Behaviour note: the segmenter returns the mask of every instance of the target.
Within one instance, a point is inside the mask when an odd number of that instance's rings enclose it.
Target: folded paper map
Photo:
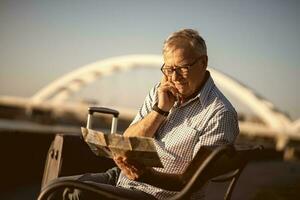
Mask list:
[[[140,163],[146,166],[155,167],[163,167],[163,166],[157,153],[154,143],[154,139],[149,137],[125,137],[119,134],[106,134],[102,132],[89,129],[82,127],[81,129],[83,137],[85,141],[89,146],[92,151],[98,156],[104,156],[110,158],[112,158],[117,155],[121,156],[125,156],[132,160],[136,160]]]

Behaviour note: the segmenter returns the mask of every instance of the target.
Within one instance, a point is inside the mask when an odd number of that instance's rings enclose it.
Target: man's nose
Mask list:
[[[179,79],[180,77],[180,76],[176,70],[173,70],[172,75],[172,81],[175,81]]]

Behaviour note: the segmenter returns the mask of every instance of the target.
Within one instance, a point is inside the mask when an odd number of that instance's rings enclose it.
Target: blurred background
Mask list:
[[[38,193],[47,151],[55,133],[62,132],[70,137],[69,148],[78,143],[71,133],[80,132],[79,127],[85,125],[87,107],[92,104],[117,108],[121,111],[120,132],[126,128],[151,87],[161,79],[159,68],[162,63],[161,53],[164,40],[173,32],[183,28],[192,28],[198,30],[207,43],[210,69],[224,76],[217,83],[236,108],[239,114],[242,134],[239,139],[240,142],[261,144],[271,151],[264,158],[249,165],[242,176],[237,188],[236,199],[256,199],[299,199],[295,191],[299,189],[300,174],[299,151],[300,131],[299,82],[300,68],[300,34],[299,15],[300,2],[296,0],[262,0],[244,1],[240,0],[220,1],[209,0],[189,1],[114,1],[90,0],[86,1],[74,0],[55,1],[37,0],[0,0],[0,137],[2,161],[1,173],[5,179],[1,182],[0,199],[33,199]],[[96,160],[93,156],[86,158],[86,165],[75,168],[74,163],[90,152],[82,145],[83,150],[74,155],[71,151],[65,155],[66,167],[62,169],[62,174],[73,174],[85,169],[93,170],[92,163]],[[46,86],[52,86],[52,90],[45,95]],[[259,177],[254,179],[249,182],[249,177]],[[90,68],[90,72],[81,71]],[[58,85],[51,85],[55,80]],[[236,83],[231,86],[230,81]]]

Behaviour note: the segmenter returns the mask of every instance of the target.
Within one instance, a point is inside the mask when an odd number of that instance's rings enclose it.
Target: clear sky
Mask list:
[[[210,0],[202,1],[176,1],[142,0],[132,1],[70,0],[0,0],[0,95],[12,95],[29,97],[47,84],[66,73],[85,65],[105,58],[130,54],[160,54],[164,39],[171,33],[181,28],[193,28],[198,30],[207,42],[209,58],[209,65],[232,76],[250,87],[271,101],[282,110],[289,113],[295,119],[300,117],[300,96],[299,92],[300,60],[300,1],[294,0],[251,0],[239,1],[235,0],[219,1]]]

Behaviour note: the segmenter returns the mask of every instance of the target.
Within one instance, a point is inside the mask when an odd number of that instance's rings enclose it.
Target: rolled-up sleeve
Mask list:
[[[134,119],[131,123],[131,125],[136,123],[141,120],[146,116],[152,111],[152,106],[157,102],[158,98],[157,93],[157,89],[159,86],[159,84],[156,84],[150,91],[147,95],[142,105],[139,109],[137,114]]]

